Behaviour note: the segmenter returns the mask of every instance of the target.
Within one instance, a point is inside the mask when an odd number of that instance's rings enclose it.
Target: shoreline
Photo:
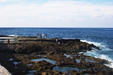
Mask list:
[[[63,74],[68,73],[72,75],[76,73],[77,74],[103,74],[103,72],[104,72],[108,73],[106,74],[113,73],[113,69],[110,68],[104,65],[106,63],[108,63],[108,61],[97,58],[91,57],[92,56],[88,56],[81,54],[78,53],[81,52],[91,51],[92,48],[96,48],[96,49],[100,50],[99,47],[96,46],[92,44],[88,44],[87,42],[83,42],[78,40],[79,41],[69,39],[67,40],[61,40],[60,38],[60,45],[57,40],[56,42],[55,40],[55,38],[53,42],[43,41],[47,39],[40,39],[42,41],[29,41],[27,40],[29,42],[24,41],[23,43],[10,43],[9,45],[5,44],[1,44],[0,56],[1,56],[0,62],[14,75],[27,75],[28,73],[32,73],[33,75],[44,74]],[[20,38],[23,40],[26,40],[26,38],[24,37]],[[4,57],[6,58],[5,59],[1,58],[5,55],[8,55]],[[31,60],[35,59],[34,60],[34,61]],[[49,39],[52,40],[53,40],[53,39]],[[52,63],[54,62],[55,64]],[[4,63],[5,62],[7,63]]]

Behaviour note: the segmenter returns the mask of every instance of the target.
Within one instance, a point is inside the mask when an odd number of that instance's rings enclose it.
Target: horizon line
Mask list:
[[[113,28],[113,27],[0,27],[1,28]]]

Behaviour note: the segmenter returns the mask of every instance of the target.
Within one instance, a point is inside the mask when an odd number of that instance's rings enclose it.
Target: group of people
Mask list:
[[[45,40],[47,38],[47,34],[37,34],[37,38],[42,39],[44,38]]]

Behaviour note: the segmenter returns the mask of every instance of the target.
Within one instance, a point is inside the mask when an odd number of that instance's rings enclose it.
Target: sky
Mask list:
[[[113,28],[113,0],[0,0],[0,27],[76,27],[92,27],[92,28],[96,27],[109,28]]]

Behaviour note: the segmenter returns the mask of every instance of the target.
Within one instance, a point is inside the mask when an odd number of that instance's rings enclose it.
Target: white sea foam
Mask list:
[[[94,44],[96,46],[101,46],[101,43],[89,41],[85,40],[81,40],[82,42],[86,42],[90,44]]]
[[[102,55],[104,54],[100,55],[101,60],[102,59],[106,59],[105,60],[109,61],[109,64],[104,64],[107,66],[111,68],[113,68],[113,60],[109,57],[106,55]]]
[[[10,36],[15,37],[13,36],[17,37],[19,35],[7,35]]]
[[[92,56],[96,58],[104,59],[110,62],[108,63],[110,64],[104,64],[107,66],[111,68],[113,68],[113,59],[109,57],[109,55],[101,53],[104,52],[110,51],[112,50],[105,45],[106,44],[95,42],[85,40],[81,40],[82,42],[86,42],[90,44],[94,44],[96,46],[100,47],[101,50],[92,49],[91,51],[88,51],[84,53],[85,55]]]

